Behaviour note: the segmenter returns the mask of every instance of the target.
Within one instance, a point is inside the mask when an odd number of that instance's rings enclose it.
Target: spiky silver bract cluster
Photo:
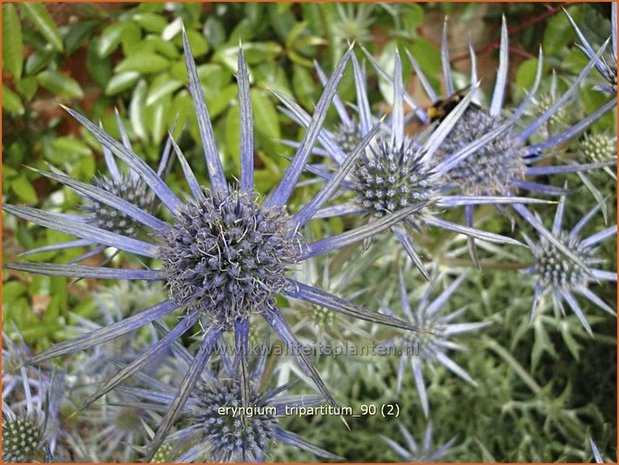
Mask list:
[[[536,270],[544,287],[548,287],[565,290],[574,290],[586,285],[588,281],[586,272],[574,262],[567,257],[552,244],[546,240],[542,239],[536,254]],[[593,249],[583,246],[580,238],[576,236],[570,237],[567,231],[562,231],[557,238],[557,239],[582,260],[585,265],[590,266],[600,261],[593,257]]]
[[[13,418],[4,417],[2,428],[2,439],[3,463],[19,463],[40,461],[46,456],[46,447],[43,440],[44,430],[43,422],[35,415],[19,415]]]
[[[222,462],[256,461],[265,456],[274,437],[274,428],[277,423],[276,417],[267,413],[254,415],[221,415],[219,411],[220,407],[240,407],[242,403],[241,389],[238,381],[231,379],[225,379],[213,385],[203,384],[197,388],[194,396],[196,400],[196,406],[187,417],[190,423],[194,425],[201,425],[203,436],[212,445],[209,456],[209,461]],[[266,405],[262,403],[260,397],[251,387],[248,405],[257,410],[265,409]]]
[[[123,173],[119,179],[109,176],[105,176],[94,178],[93,185],[105,190],[113,195],[134,205],[145,211],[152,210],[154,199],[154,194],[150,191],[148,185],[141,179]],[[85,208],[88,214],[88,221],[92,224],[100,228],[130,237],[136,236],[138,232],[143,229],[143,225],[130,217],[114,208],[92,199],[86,204]]]
[[[509,131],[502,136],[496,138],[485,145],[457,165],[447,173],[446,180],[463,193],[469,195],[506,195],[515,192],[514,182],[524,179],[525,167],[523,159],[527,152],[525,147],[515,134]],[[437,157],[446,157],[485,135],[503,124],[501,118],[491,116],[488,112],[478,107],[470,106],[454,127],[439,149]]]
[[[616,137],[613,137],[607,133],[601,132],[587,133],[580,142],[579,146],[581,151],[589,162],[606,162],[616,159],[617,154],[616,143]]]
[[[353,173],[356,196],[356,200],[359,205],[372,212],[374,216],[381,217],[409,206],[430,203],[437,193],[430,179],[433,173],[431,168],[422,159],[422,154],[417,148],[413,140],[406,138],[400,146],[396,146],[386,138],[381,138],[375,147],[370,147],[370,153],[361,157]],[[412,215],[410,219],[414,221],[425,213],[425,209],[421,208]]]
[[[200,200],[188,202],[176,216],[174,224],[166,234],[165,243],[161,248],[161,257],[167,277],[171,297],[180,305],[188,305],[199,308],[207,319],[222,328],[229,329],[235,321],[248,319],[251,311],[258,311],[273,303],[275,297],[286,285],[285,275],[288,267],[298,261],[304,249],[300,234],[291,228],[285,208],[267,208],[260,205],[252,196],[234,191],[223,198],[204,188]]]

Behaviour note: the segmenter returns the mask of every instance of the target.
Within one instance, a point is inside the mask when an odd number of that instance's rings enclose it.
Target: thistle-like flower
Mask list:
[[[548,186],[526,181],[525,177],[589,170],[603,167],[596,164],[586,165],[531,167],[543,151],[550,149],[576,136],[607,112],[615,108],[615,100],[609,100],[597,110],[571,127],[538,143],[527,144],[528,140],[545,124],[554,118],[579,88],[607,46],[605,43],[593,56],[567,91],[559,97],[543,112],[522,130],[517,131],[515,125],[509,125],[500,138],[495,138],[482,146],[471,156],[465,159],[449,173],[453,186],[463,193],[482,195],[502,194],[511,195],[521,189],[548,195],[560,195],[561,191]],[[501,30],[500,59],[494,90],[489,110],[484,109],[478,104],[471,105],[458,121],[450,135],[444,142],[438,152],[439,156],[449,156],[466,145],[505,123],[504,108],[509,62],[509,45],[507,24],[504,16]],[[447,100],[458,93],[454,88],[447,41],[447,22],[444,23],[441,56],[444,80],[446,84]],[[543,62],[543,56],[540,49],[536,79],[528,94],[513,112],[511,118],[520,117],[530,105],[539,86]],[[426,93],[433,102],[445,101],[435,91],[412,54],[407,53],[409,59],[419,77]],[[471,86],[475,85],[478,76],[475,53],[470,45],[471,75]]]
[[[599,85],[595,87],[599,90],[614,95],[617,93],[617,5],[613,2],[611,5],[611,32],[612,50],[607,59],[601,56],[597,57],[593,47],[584,35],[574,20],[568,12],[564,10],[581,43],[576,46],[591,60],[595,60],[595,66],[599,73],[608,83],[608,85]]]
[[[466,306],[446,315],[440,314],[442,308],[465,278],[465,274],[461,275],[456,279],[435,299],[431,300],[432,287],[428,286],[420,301],[413,309],[405,286],[403,274],[400,270],[399,287],[399,299],[405,319],[419,328],[418,332],[407,334],[402,337],[398,336],[387,341],[384,345],[398,348],[400,355],[397,377],[397,392],[400,393],[407,365],[411,366],[421,406],[425,416],[429,416],[429,404],[423,374],[424,367],[430,367],[435,363],[439,363],[464,380],[474,385],[474,380],[457,364],[446,354],[450,350],[464,351],[465,347],[451,341],[451,337],[483,329],[491,323],[484,322],[452,323],[466,311]],[[389,314],[396,315],[391,309],[386,309]]]
[[[529,139],[554,116],[577,91],[605,49],[607,42],[595,53],[568,90],[555,101],[550,107],[521,130],[517,130],[515,124],[506,124],[506,121],[517,122],[529,106],[540,84],[543,64],[543,56],[540,48],[535,82],[525,97],[507,120],[503,115],[508,73],[509,50],[507,22],[503,16],[497,77],[489,110],[484,109],[477,103],[469,106],[437,151],[438,159],[453,158],[454,153],[502,127],[501,136],[493,138],[477,148],[472,155],[464,158],[445,174],[447,184],[461,194],[489,196],[495,195],[512,196],[521,190],[552,196],[563,195],[567,192],[557,187],[528,181],[526,177],[543,176],[584,171],[611,166],[613,162],[581,164],[576,163],[562,166],[531,166],[540,159],[540,154],[561,144],[578,135],[603,115],[617,106],[615,100],[611,99],[595,111],[572,126],[539,142],[528,144]],[[457,94],[451,69],[447,36],[447,22],[445,21],[442,40],[441,58],[447,98],[451,98]],[[432,102],[444,101],[435,91],[412,54],[407,52],[408,57],[419,78],[426,93]],[[527,214],[522,204],[515,202],[511,205],[518,213],[542,234],[546,233],[543,225]],[[478,76],[475,52],[469,44],[471,64],[471,86],[475,85]],[[474,227],[474,202],[465,205],[465,223],[467,227]],[[560,251],[573,260],[577,260],[563,244],[555,242]],[[473,260],[477,262],[473,235],[469,241],[469,250]],[[381,69],[370,55],[366,52],[376,68]],[[554,241],[553,236],[547,236],[547,240]]]
[[[475,88],[470,91],[426,140],[410,138],[405,132],[404,104],[405,94],[403,88],[400,56],[396,53],[393,77],[394,105],[390,120],[382,129],[377,138],[358,159],[348,179],[341,185],[354,194],[354,200],[328,207],[319,212],[317,217],[337,216],[347,214],[366,214],[376,219],[366,226],[371,228],[385,223],[386,219],[395,217],[401,221],[390,224],[392,232],[402,244],[412,261],[429,281],[429,276],[408,230],[417,230],[425,226],[431,226],[492,242],[520,245],[511,238],[460,225],[440,218],[438,213],[440,209],[458,207],[463,205],[524,203],[540,201],[508,195],[447,195],[445,191],[447,178],[450,172],[467,158],[504,133],[516,120],[518,114],[505,123],[493,127],[469,143],[439,160],[434,156],[462,117],[474,96]],[[353,54],[352,58],[357,95],[357,108],[359,115],[359,138],[366,137],[376,120],[369,107],[365,77],[360,65]],[[351,157],[336,141],[338,135],[323,130],[318,138],[325,152],[341,167],[351,163]],[[280,92],[274,92],[286,107],[288,115],[299,124],[308,126],[312,118],[297,104]],[[329,171],[312,169],[314,173],[327,179],[332,179]],[[340,112],[340,116],[345,124],[347,116]]]
[[[270,390],[262,390],[267,352],[265,347],[258,348],[259,355],[252,367],[248,365],[249,388],[247,402],[243,398],[243,378],[239,371],[242,364],[238,358],[243,355],[230,350],[223,342],[218,349],[219,361],[199,374],[197,383],[181,412],[177,430],[172,433],[165,444],[175,455],[175,461],[182,462],[204,461],[211,462],[251,462],[267,460],[272,445],[278,442],[308,451],[320,457],[333,460],[339,458],[309,443],[293,433],[285,430],[279,424],[279,417],[285,416],[287,409],[317,405],[322,399],[321,395],[281,396],[294,383],[290,383]],[[147,387],[120,387],[122,392],[140,399],[142,408],[158,411],[165,411],[173,401],[180,368],[192,363],[193,357],[181,345],[176,345],[167,365],[172,369],[169,378],[171,386],[142,375]]]
[[[141,222],[130,215],[117,209],[96,197],[88,196],[89,187],[108,193],[152,215],[156,213],[158,204],[156,196],[145,181],[130,167],[122,172],[109,147],[103,146],[104,159],[109,173],[96,176],[92,182],[92,186],[67,184],[85,197],[85,203],[83,207],[84,214],[77,217],[66,214],[67,219],[83,222],[94,227],[132,238],[140,238],[148,233],[147,227]],[[109,246],[83,238],[39,247],[23,252],[20,256],[32,255],[44,252],[55,251],[78,247],[94,247],[93,249],[70,261],[70,263],[78,263],[102,252]],[[171,165],[171,138],[169,137],[165,145],[157,171],[158,176],[165,177]],[[116,121],[124,146],[127,150],[132,151],[132,146],[128,135],[119,112],[115,110]],[[52,173],[42,173],[54,180],[65,175],[60,171],[51,167]]]
[[[562,196],[556,211],[550,233],[556,240],[551,242],[546,239],[547,235],[541,236],[536,243],[525,235],[526,240],[534,254],[535,264],[523,271],[537,278],[533,300],[531,318],[535,318],[540,309],[542,298],[548,293],[551,297],[555,311],[565,314],[564,301],[572,309],[585,329],[592,335],[591,328],[574,294],[580,295],[607,313],[616,316],[616,312],[589,288],[589,284],[597,282],[616,282],[618,274],[597,267],[604,261],[597,256],[596,245],[609,238],[616,237],[617,225],[613,225],[584,238],[580,236],[581,231],[600,209],[602,204],[597,205],[581,218],[571,230],[563,230],[563,218],[566,198]],[[572,252],[584,266],[575,263],[560,253],[555,245],[558,241]]]
[[[49,409],[49,400],[52,388],[52,382],[39,370],[23,365],[30,352],[28,347],[18,332],[19,343],[15,343],[3,332],[3,381],[2,404],[2,450],[4,463],[16,463],[40,461],[49,461],[52,454],[49,439],[53,440],[52,448],[56,445],[56,436],[52,430],[53,424],[48,429]]]
[[[419,446],[410,432],[400,422],[398,425],[402,436],[405,440],[407,446],[402,446],[391,439],[383,436],[383,439],[389,446],[400,458],[403,461],[411,463],[426,463],[444,461],[444,457],[449,453],[456,439],[455,437],[439,447],[434,447],[432,438],[433,432],[432,422],[428,422],[424,436],[423,443]]]
[[[3,210],[26,220],[136,255],[162,261],[162,269],[128,269],[67,264],[27,263],[6,265],[12,269],[45,274],[84,278],[163,281],[169,290],[169,298],[141,312],[75,339],[55,345],[31,360],[37,362],[93,347],[127,334],[182,308],[183,316],[172,330],[104,384],[86,401],[86,406],[153,361],[175,341],[199,322],[204,331],[201,344],[147,452],[148,461],[158,449],[192,391],[218,339],[224,332],[233,332],[237,351],[246,354],[251,315],[260,315],[295,355],[301,367],[331,404],[335,402],[308,357],[299,349],[300,344],[275,303],[277,295],[303,300],[349,316],[408,330],[414,329],[406,322],[362,308],[336,296],[287,277],[287,272],[301,261],[365,239],[393,225],[416,208],[412,206],[386,216],[379,222],[314,242],[304,241],[301,231],[329,199],[377,131],[378,125],[368,132],[347,160],[308,204],[294,214],[287,213],[286,205],[304,169],[352,50],[348,50],[329,79],[304,138],[282,180],[261,204],[253,188],[253,120],[249,90],[249,76],[241,49],[239,53],[238,79],[241,120],[241,178],[239,187],[228,185],[217,149],[208,112],[187,37],[183,34],[190,93],[193,99],[211,185],[209,189],[201,187],[177,144],[170,138],[193,197],[184,203],[150,167],[129,149],[76,111],[67,109],[100,143],[137,173],[171,214],[171,223],[165,222],[135,205],[100,188],[79,182],[59,173],[43,173],[48,177],[68,185],[85,197],[113,208],[146,226],[150,235],[148,240],[129,237],[96,226],[81,218],[26,207],[5,205]],[[248,394],[247,370],[242,370],[242,391]]]

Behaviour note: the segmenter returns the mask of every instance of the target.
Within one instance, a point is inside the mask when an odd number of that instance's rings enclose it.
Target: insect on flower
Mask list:
[[[397,52],[394,59],[394,72],[392,77],[394,106],[389,120],[382,128],[376,139],[355,162],[349,177],[341,183],[354,196],[353,200],[329,206],[318,213],[316,218],[346,215],[365,215],[373,220],[366,225],[368,229],[384,223],[390,216],[399,215],[400,221],[390,226],[391,231],[401,243],[410,258],[426,279],[430,279],[416,246],[411,237],[411,232],[420,230],[424,227],[433,227],[501,244],[522,245],[508,237],[479,230],[469,226],[463,226],[441,218],[439,213],[442,209],[459,207],[465,205],[527,203],[544,202],[533,199],[502,195],[447,195],[445,180],[453,169],[474,153],[501,136],[516,121],[517,115],[501,125],[491,130],[440,160],[435,157],[438,151],[465,113],[474,96],[476,84],[428,137],[410,138],[405,131],[404,105],[405,93],[403,89],[401,60]],[[372,115],[368,100],[368,92],[363,71],[354,54],[352,58],[357,97],[357,109],[359,116],[359,137],[366,137],[376,118]],[[352,163],[352,158],[328,131],[321,131],[319,140],[325,151],[340,167]],[[273,91],[287,109],[287,114],[297,123],[306,127],[310,124],[311,118],[298,104],[282,93]],[[328,180],[335,176],[323,169],[314,170],[315,174]]]

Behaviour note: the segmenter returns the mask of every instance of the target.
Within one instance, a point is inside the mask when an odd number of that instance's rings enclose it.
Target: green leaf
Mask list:
[[[5,4],[3,7],[2,30],[3,49],[3,62],[4,70],[9,73],[18,81],[21,77],[23,66],[23,42],[21,26],[14,4]]]
[[[519,66],[516,73],[516,92],[520,95],[524,95],[523,92],[531,88],[535,80],[536,73],[538,64],[538,58],[531,58],[523,61]]]
[[[159,33],[166,27],[167,23],[166,19],[162,16],[154,13],[139,13],[133,16],[133,18],[142,28],[149,32]]]
[[[99,87],[103,88],[107,87],[112,75],[112,70],[110,60],[102,60],[99,55],[98,51],[99,45],[98,37],[89,42],[87,49],[86,64],[88,72],[94,81]]]
[[[147,108],[147,111],[151,119],[149,122],[151,129],[152,141],[156,144],[160,144],[168,129],[168,122],[170,113],[171,101],[171,97],[168,95],[161,98],[157,99],[155,103]]]
[[[115,67],[115,72],[136,71],[143,75],[144,74],[157,73],[162,71],[169,66],[169,61],[165,58],[155,53],[145,53],[141,54],[137,54],[126,58]]]
[[[22,175],[10,181],[10,185],[11,189],[16,195],[20,200],[27,204],[36,204],[38,200],[36,193],[32,185],[28,179],[23,175]]]
[[[147,90],[147,82],[143,79],[139,81],[139,82],[134,91],[133,96],[129,108],[130,121],[134,131],[141,140],[148,140],[148,123],[145,108],[146,107],[145,102]]]
[[[88,145],[82,141],[78,139],[71,137],[59,137],[54,139],[51,145],[54,150],[70,155],[74,155],[73,154],[84,157],[88,157],[92,155],[92,151]]]
[[[64,42],[66,53],[71,54],[81,47],[87,39],[91,36],[93,31],[99,24],[99,22],[94,20],[82,21],[69,25],[69,30],[65,37]]]
[[[25,110],[23,105],[18,95],[9,89],[2,83],[2,108],[11,113],[19,115],[23,114]]]
[[[130,88],[135,84],[140,77],[140,73],[133,71],[128,71],[113,76],[110,80],[108,84],[105,89],[105,95],[114,95]]]
[[[49,48],[50,49],[38,50],[34,52],[27,58],[25,68],[26,73],[30,75],[35,74],[42,70],[51,62],[55,55],[55,52]]]
[[[414,31],[418,27],[422,25],[424,21],[424,13],[423,9],[420,5],[413,3],[406,3],[402,5],[402,10],[400,13],[400,19],[402,22],[402,29],[409,31]]]
[[[22,12],[34,26],[48,41],[56,51],[63,51],[63,46],[62,39],[59,31],[51,16],[47,10],[45,4],[40,3],[23,2],[25,3],[18,3]]]
[[[226,39],[226,35],[224,27],[220,20],[219,20],[213,16],[209,16],[206,20],[203,27],[203,33],[204,37],[208,40],[212,47],[217,48],[224,43]]]
[[[313,77],[307,69],[296,65],[293,69],[293,75],[292,82],[294,90],[294,93],[300,104],[306,108],[311,108],[316,101],[317,86],[315,86]]]
[[[84,94],[79,84],[72,78],[57,71],[43,71],[37,75],[37,81],[39,85],[56,95],[60,96],[64,96],[72,98],[81,98]]]
[[[161,38],[161,37],[153,35],[148,35],[144,40],[145,44],[146,44],[154,51],[158,52],[165,57],[171,59],[176,59],[179,55],[179,51],[176,46],[172,43]]]
[[[546,24],[544,33],[543,48],[545,55],[554,55],[562,51],[569,43],[573,41],[575,37],[575,33],[566,15],[564,14],[558,14],[549,18]],[[569,12],[571,13],[578,24],[580,15],[574,15],[575,11],[570,7]]]
[[[225,129],[225,152],[238,166],[238,161],[240,157],[240,147],[239,143],[240,139],[240,110],[238,104],[230,107],[226,114],[224,127]]]
[[[146,100],[146,105],[152,105],[158,100],[182,87],[184,82],[178,80],[172,79],[169,74],[166,73],[158,76],[151,85]]]
[[[123,33],[130,27],[129,23],[121,22],[119,23],[115,23],[108,26],[103,30],[99,38],[97,50],[98,55],[102,58],[105,58],[111,54],[118,46],[120,44]]]
[[[275,107],[264,91],[257,89],[252,89],[251,93],[252,103],[252,107],[254,114],[255,125],[256,131],[270,140],[279,139],[281,135],[278,116]]]

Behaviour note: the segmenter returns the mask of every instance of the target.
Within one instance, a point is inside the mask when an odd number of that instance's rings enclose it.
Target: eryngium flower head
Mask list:
[[[580,295],[601,309],[616,317],[616,312],[593,292],[588,288],[592,282],[617,281],[617,273],[597,268],[604,261],[597,256],[597,244],[609,238],[616,237],[617,228],[616,224],[584,238],[579,234],[601,207],[600,203],[591,210],[570,230],[564,230],[562,225],[566,198],[562,196],[554,218],[551,234],[554,239],[551,243],[547,238],[549,234],[535,242],[525,237],[535,257],[535,263],[523,272],[533,275],[537,278],[531,316],[532,320],[540,309],[540,302],[547,293],[551,296],[555,310],[565,314],[564,301],[572,309],[585,329],[592,334],[591,328],[574,294]],[[575,260],[567,257],[557,249],[558,242],[570,251]]]
[[[450,350],[465,351],[464,347],[451,341],[454,336],[476,331],[489,325],[489,322],[481,322],[453,323],[453,321],[463,314],[467,308],[462,308],[446,315],[440,313],[442,308],[465,278],[465,274],[458,277],[434,300],[430,300],[432,289],[429,285],[422,298],[415,307],[411,307],[410,298],[407,293],[402,272],[400,272],[399,289],[399,300],[406,320],[418,327],[419,331],[389,340],[386,345],[398,347],[401,354],[397,376],[397,391],[400,392],[407,365],[411,365],[422,409],[426,417],[429,415],[429,406],[423,374],[423,367],[431,367],[435,363],[439,363],[466,381],[474,385],[473,379],[457,364],[446,354]],[[387,309],[389,313],[396,315],[392,310]]]
[[[616,161],[617,151],[617,138],[605,132],[592,132],[584,135],[583,139],[580,141],[579,146],[580,150],[585,157],[587,161],[594,163],[612,161]]]
[[[570,14],[565,10],[567,16],[580,41],[577,45],[581,50],[590,60],[594,59],[596,68],[599,73],[608,83],[608,85],[595,86],[597,89],[610,94],[616,95],[617,89],[617,5],[613,2],[611,5],[611,34],[612,48],[611,52],[607,58],[600,56],[596,58],[596,54],[592,45],[586,38]]]
[[[432,423],[428,422],[424,436],[423,443],[419,446],[410,432],[400,422],[398,425],[400,431],[406,442],[406,446],[402,446],[388,437],[383,437],[383,439],[400,458],[403,461],[411,463],[428,463],[444,461],[444,456],[448,454],[456,439],[455,437],[451,439],[446,443],[439,447],[434,447],[432,438],[433,432]]]
[[[55,447],[55,434],[51,431],[53,424],[48,430],[49,406],[49,400],[52,393],[52,383],[40,369],[24,366],[25,361],[30,358],[30,351],[21,334],[17,332],[18,342],[15,342],[3,332],[2,421],[2,441],[3,463],[31,462],[49,460],[51,453],[47,439],[52,439]]]
[[[176,216],[174,226],[167,231],[165,244],[160,251],[172,298],[180,305],[189,305],[198,309],[217,326],[232,330],[235,321],[248,319],[251,310],[259,311],[274,305],[276,295],[282,292],[287,285],[286,274],[288,267],[297,263],[305,250],[301,234],[294,229],[284,208],[260,206],[254,195],[234,191],[224,198],[215,197],[211,191],[203,190],[199,198],[186,204]]]
[[[367,138],[372,132],[371,125],[378,121],[380,131],[375,141],[359,154],[349,153],[337,143],[337,134],[323,130],[318,138],[323,149],[321,153],[330,156],[340,168],[352,165],[351,175],[341,184],[355,195],[354,201],[332,205],[317,213],[316,217],[337,216],[347,214],[364,214],[378,219],[364,227],[369,231],[377,227],[387,225],[402,244],[413,262],[425,277],[430,279],[408,231],[417,230],[424,226],[432,226],[492,242],[519,245],[513,239],[475,229],[472,225],[462,226],[439,218],[438,212],[442,209],[477,204],[508,204],[516,202],[534,202],[530,199],[507,196],[446,195],[445,191],[448,174],[476,151],[500,136],[515,123],[515,116],[501,124],[440,159],[435,156],[442,143],[447,140],[474,97],[476,85],[429,136],[416,139],[409,137],[405,130],[404,101],[411,103],[403,88],[401,60],[396,52],[393,76],[389,76],[375,63],[375,68],[393,83],[393,109],[388,123],[384,124],[372,115],[367,96],[368,92],[364,73],[354,54],[352,58],[357,96],[358,124],[352,123],[352,119],[343,109],[339,110],[341,121],[349,127],[359,127],[359,138]],[[284,94],[274,92],[286,108],[286,113],[298,124],[308,126],[312,119],[301,107]],[[312,167],[311,171],[326,179],[335,178],[327,169]],[[369,54],[369,59],[376,63]]]
[[[311,406],[320,402],[323,397],[316,395],[293,396],[283,395],[292,384],[287,384],[271,390],[263,390],[261,386],[266,365],[267,350],[265,346],[258,347],[259,356],[253,360],[253,366],[249,367],[247,393],[243,392],[243,378],[239,372],[240,362],[238,355],[230,352],[230,347],[222,343],[218,352],[220,359],[215,366],[205,369],[200,375],[196,386],[192,391],[179,419],[178,429],[173,436],[185,444],[176,446],[178,455],[177,462],[254,462],[267,460],[272,447],[276,442],[293,446],[331,460],[339,458],[307,442],[295,434],[284,430],[279,424],[279,418],[285,415],[286,407]],[[168,387],[154,380],[152,385],[164,390],[150,389],[134,388],[122,388],[123,392],[145,400],[144,406],[159,410],[161,405],[171,402],[175,389],[176,373],[192,357],[185,349],[177,348],[167,364],[172,369],[170,381],[173,385]],[[148,377],[141,377],[148,383]]]
[[[329,79],[305,135],[282,180],[261,204],[253,193],[254,147],[249,75],[240,49],[237,79],[239,88],[241,178],[239,187],[228,184],[217,148],[203,92],[186,34],[183,33],[186,67],[211,186],[208,192],[202,188],[176,142],[168,137],[184,173],[193,200],[183,202],[157,174],[126,145],[119,143],[98,126],[73,110],[66,110],[92,133],[105,149],[119,158],[145,182],[171,214],[171,223],[163,221],[137,206],[98,187],[81,183],[59,173],[45,173],[48,177],[68,185],[84,196],[112,207],[144,225],[150,232],[145,238],[136,238],[105,230],[69,215],[30,208],[5,205],[4,210],[29,221],[149,259],[157,259],[163,261],[163,269],[130,269],[43,263],[27,263],[7,265],[17,270],[61,276],[132,280],[162,281],[169,287],[170,297],[143,311],[75,339],[55,345],[31,359],[36,362],[94,347],[122,336],[181,309],[185,312],[175,328],[106,382],[85,402],[85,407],[151,362],[199,322],[203,331],[200,347],[179,388],[174,402],[164,417],[147,452],[147,461],[158,450],[192,390],[216,343],[224,331],[234,331],[236,349],[246,354],[251,314],[258,313],[295,354],[300,367],[315,383],[332,407],[336,404],[310,360],[299,348],[300,343],[279,309],[274,306],[276,293],[309,302],[349,316],[409,330],[413,328],[406,322],[368,310],[329,293],[284,276],[290,267],[301,261],[366,239],[392,225],[389,221],[350,231],[301,246],[298,231],[311,220],[338,188],[341,181],[353,166],[345,163],[304,207],[293,215],[284,215],[288,201],[306,165],[352,50],[347,51]],[[362,152],[378,131],[378,126],[367,134],[351,154],[352,160]]]
[[[576,136],[599,118],[616,107],[614,99],[607,102],[598,109],[572,126],[556,134],[544,134],[541,141],[533,144],[527,143],[542,127],[558,115],[565,105],[576,93],[606,47],[606,43],[591,59],[568,90],[556,99],[521,131],[514,125],[508,125],[501,135],[480,147],[476,152],[459,163],[446,174],[451,186],[461,193],[469,195],[511,195],[522,189],[547,195],[557,195],[562,193],[560,189],[528,181],[525,177],[550,175],[570,172],[578,172],[608,166],[603,164],[594,164],[562,166],[532,166],[543,151],[550,149]],[[503,17],[497,78],[490,106],[487,110],[476,103],[470,106],[438,150],[439,158],[446,157],[463,148],[472,141],[506,122],[504,103],[508,74],[509,48],[506,21]],[[447,97],[440,99],[412,54],[408,53],[409,59],[419,77],[428,96],[434,102],[444,101],[461,94],[454,89],[454,77],[451,72],[447,39],[447,20],[443,32],[441,58]],[[540,49],[536,79],[534,84],[518,107],[511,111],[510,119],[520,119],[531,103],[540,83],[543,61],[543,57]],[[471,85],[476,84],[478,75],[474,50],[470,45],[471,65]],[[468,215],[472,218],[472,206],[471,211]]]
[[[47,447],[43,439],[44,431],[45,428],[43,419],[34,414],[18,415],[11,416],[3,412],[2,439],[3,463],[25,463],[39,461],[43,461],[47,453]]]
[[[464,193],[471,195],[492,195],[497,194],[508,195],[517,193],[516,182],[524,180],[526,170],[525,157],[528,153],[524,144],[513,131],[509,130],[500,137],[489,142],[459,164],[447,174],[447,181]],[[503,118],[491,115],[480,107],[474,105],[467,109],[463,116],[455,125],[448,138],[444,141],[439,150],[438,157],[445,157],[504,124]]]

